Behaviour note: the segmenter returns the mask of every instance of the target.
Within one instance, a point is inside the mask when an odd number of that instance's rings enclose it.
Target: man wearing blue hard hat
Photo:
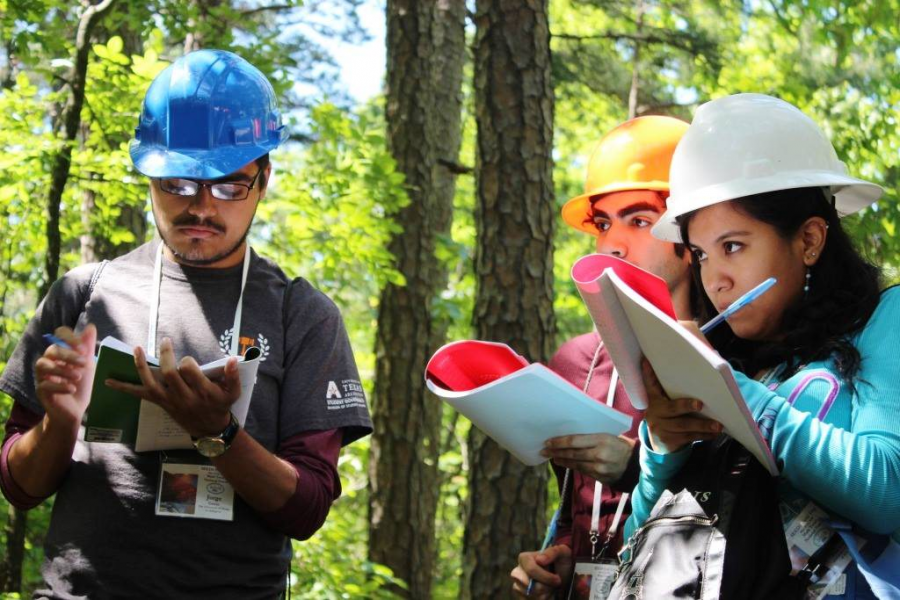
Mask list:
[[[277,265],[251,251],[246,237],[271,173],[269,155],[286,137],[271,84],[254,66],[230,52],[203,50],[183,56],[154,79],[146,95],[131,154],[136,169],[148,177],[154,217],[160,238],[110,262],[74,268],[52,286],[0,378],[0,389],[15,399],[0,457],[0,485],[11,504],[29,509],[56,493],[42,571],[44,581],[37,598],[276,598],[284,591],[291,557],[290,538],[306,539],[320,527],[341,488],[336,466],[340,447],[371,432],[371,423],[344,325],[335,305],[303,279],[289,280]],[[190,434],[186,450],[138,451],[116,431],[90,427],[92,386],[119,391],[142,399],[140,428],[147,412],[172,425],[159,436]],[[140,382],[93,381],[95,340],[111,335],[132,347]],[[237,358],[252,346],[259,362],[255,383],[241,380]],[[221,375],[208,378],[198,365],[219,359],[229,355]],[[243,386],[254,385],[245,420],[235,416]],[[162,377],[152,374],[147,357],[158,357]],[[54,331],[57,341],[48,347],[41,335]]]

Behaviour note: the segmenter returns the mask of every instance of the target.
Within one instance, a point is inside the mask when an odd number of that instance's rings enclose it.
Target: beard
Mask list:
[[[229,249],[209,257],[204,257],[199,242],[190,242],[190,247],[186,250],[176,248],[167,235],[157,226],[163,243],[173,254],[178,262],[187,266],[204,267],[218,262],[233,255],[245,242],[252,224],[252,219],[241,236]],[[217,223],[202,220],[189,214],[184,214],[173,220],[172,227],[191,226],[212,228],[223,233],[226,231],[225,227]],[[156,214],[153,206],[157,223],[160,222]]]

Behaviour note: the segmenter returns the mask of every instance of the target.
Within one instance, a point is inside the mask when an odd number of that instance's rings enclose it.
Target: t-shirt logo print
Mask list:
[[[335,398],[342,399],[342,396],[335,382],[333,381],[329,381],[326,394],[326,399],[330,399]]]
[[[267,338],[260,333],[256,339],[242,335],[239,339],[239,354],[242,355],[251,347],[257,347],[261,350],[260,362],[265,361],[270,351],[270,346]],[[225,355],[229,354],[231,345],[234,327],[225,331],[219,338],[219,347]]]

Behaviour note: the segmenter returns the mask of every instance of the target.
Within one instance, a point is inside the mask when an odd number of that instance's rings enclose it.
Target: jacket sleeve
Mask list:
[[[900,371],[897,359],[897,349],[900,345],[900,288],[885,291],[879,305],[866,327],[854,341],[861,357],[861,366],[852,398],[851,427],[844,429],[824,422],[814,415],[794,408],[787,400],[760,383],[736,372],[735,377],[756,421],[773,424],[762,429],[770,435],[770,446],[784,477],[796,488],[821,505],[875,533],[891,533],[900,529],[900,488],[895,484],[900,478],[900,417],[897,409],[900,402]]]
[[[624,532],[624,539],[628,540],[637,529],[641,527],[648,518],[654,506],[661,496],[671,478],[681,469],[689,457],[692,449],[690,445],[676,452],[664,454],[656,452],[651,449],[646,421],[642,421],[639,427],[640,453],[640,476],[637,484],[634,489],[631,501],[632,507],[632,514],[626,522]]]

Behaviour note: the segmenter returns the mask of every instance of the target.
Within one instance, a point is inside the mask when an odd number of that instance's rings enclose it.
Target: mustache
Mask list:
[[[225,226],[210,220],[201,219],[193,215],[185,213],[172,220],[172,225],[176,227],[201,227],[213,229],[223,234],[226,230]]]

